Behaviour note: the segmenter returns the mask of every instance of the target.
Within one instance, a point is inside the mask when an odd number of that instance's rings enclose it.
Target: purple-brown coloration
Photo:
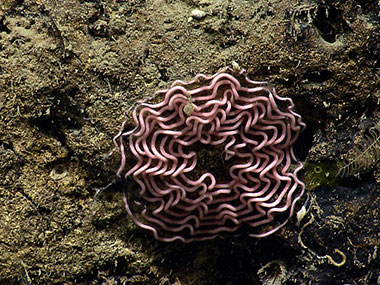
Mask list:
[[[213,238],[226,232],[246,231],[250,236],[261,237],[271,234],[286,224],[293,213],[295,204],[304,191],[304,185],[297,177],[297,172],[303,167],[293,154],[293,145],[305,125],[298,114],[293,111],[294,104],[290,98],[282,98],[265,82],[260,82],[249,80],[244,71],[236,72],[229,68],[209,77],[199,74],[191,82],[175,81],[169,89],[157,91],[156,98],[161,96],[163,101],[155,104],[142,103],[132,113],[137,128],[126,132],[125,121],[114,141],[121,151],[122,159],[117,175],[132,176],[142,189],[132,203],[128,201],[128,195],[124,196],[126,210],[136,224],[153,232],[156,238],[165,241],[180,240],[184,242]],[[138,161],[132,168],[126,171],[126,155],[127,147]]]

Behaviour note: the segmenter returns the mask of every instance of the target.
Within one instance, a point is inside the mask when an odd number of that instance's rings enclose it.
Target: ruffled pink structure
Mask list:
[[[244,71],[236,72],[229,68],[209,77],[199,74],[191,82],[175,81],[170,88],[156,92],[155,98],[161,98],[161,102],[152,104],[142,103],[132,113],[137,128],[126,132],[125,121],[119,134],[114,138],[115,144],[121,149],[122,161],[117,175],[132,176],[141,189],[138,195],[129,193],[125,196],[126,210],[136,224],[153,232],[155,238],[164,241],[180,240],[184,242],[214,238],[227,232],[243,232],[255,237],[263,237],[271,234],[286,224],[293,213],[295,204],[304,191],[304,185],[297,177],[297,172],[303,167],[293,154],[293,145],[305,127],[299,114],[293,111],[292,99],[280,97],[266,82],[260,82],[249,80]],[[127,161],[126,151],[131,152],[136,159],[135,164],[131,169],[132,161]]]

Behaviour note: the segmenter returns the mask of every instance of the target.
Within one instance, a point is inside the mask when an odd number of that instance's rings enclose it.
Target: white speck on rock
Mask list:
[[[196,19],[201,19],[205,17],[206,16],[206,12],[202,11],[198,9],[195,9],[191,11],[191,16]]]

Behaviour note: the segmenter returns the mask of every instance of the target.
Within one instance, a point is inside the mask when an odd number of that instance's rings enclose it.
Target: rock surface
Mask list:
[[[54,283],[79,284],[377,284],[380,276],[379,245],[380,172],[376,165],[362,173],[330,183],[315,182],[307,190],[311,202],[308,213],[297,226],[295,221],[276,234],[262,239],[255,239],[242,236],[187,244],[158,242],[148,233],[134,225],[125,213],[120,182],[114,184],[94,199],[96,189],[113,181],[120,159],[119,153],[108,156],[113,147],[112,138],[118,131],[122,122],[139,100],[146,100],[158,89],[167,87],[176,79],[188,80],[198,73],[212,74],[235,60],[255,80],[265,80],[274,85],[280,95],[291,97],[307,126],[297,150],[300,159],[314,165],[321,163],[338,165],[348,160],[353,143],[379,122],[380,74],[380,10],[378,1],[349,0],[345,1],[321,0],[310,1],[284,0],[263,1],[151,0],[107,1],[51,0],[3,0],[0,10],[0,178],[0,283],[43,284]],[[205,16],[188,20],[195,8],[205,12]],[[305,177],[311,177],[309,172],[321,169],[305,168]],[[324,171],[326,178],[335,173]]]

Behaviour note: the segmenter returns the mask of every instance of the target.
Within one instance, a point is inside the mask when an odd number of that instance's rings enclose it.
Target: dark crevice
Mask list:
[[[34,120],[34,125],[36,125],[39,130],[53,137],[57,138],[58,141],[62,143],[62,145],[66,145],[66,140],[65,136],[61,130],[60,125],[61,127],[61,122],[59,118],[51,116],[41,116]]]
[[[317,127],[311,122],[306,122],[306,127],[304,131],[302,132],[297,140],[294,144],[294,152],[297,158],[301,161],[305,161],[306,158],[310,150],[313,145],[313,139],[315,132],[316,129],[317,131]]]
[[[0,141],[0,147],[4,149],[5,150],[9,150],[14,151],[13,144],[12,142],[3,142],[1,139]]]
[[[49,95],[53,98],[52,102],[48,102],[50,106],[48,114],[44,115],[38,115],[33,119],[31,123],[33,124],[42,132],[56,138],[65,146],[66,144],[66,138],[64,130],[80,130],[82,127],[81,121],[83,116],[77,106],[74,98],[78,90],[76,88],[72,88],[64,92],[58,91],[52,91]]]
[[[235,38],[231,37],[229,38],[227,38],[224,42],[223,40],[220,44],[220,48],[224,49],[235,46],[237,44],[237,40]]]
[[[160,74],[160,80],[167,82],[169,80],[167,69],[163,67],[158,67],[158,70]]]
[[[378,1],[379,0],[356,0],[356,1],[360,7],[360,8],[365,14],[369,14],[373,16],[377,16],[379,15],[375,12],[379,10]]]
[[[351,29],[343,17],[343,11],[335,7],[322,7],[324,6],[318,8],[316,15],[313,21],[313,23],[318,30],[322,38],[326,41],[330,43],[334,43],[339,35],[350,30]]]
[[[376,97],[372,96],[371,96],[367,98],[365,104],[363,105],[365,105],[367,109],[365,113],[366,117],[368,118],[372,117],[372,116],[376,109],[377,111],[378,109],[378,102]]]
[[[4,18],[3,18],[1,19],[0,20],[0,33],[3,32],[7,33],[8,35],[11,31],[4,23]]]
[[[333,73],[331,71],[327,70],[311,70],[307,71],[304,77],[307,79],[309,80],[307,81],[318,83],[322,83],[327,80],[331,78],[332,78]]]

